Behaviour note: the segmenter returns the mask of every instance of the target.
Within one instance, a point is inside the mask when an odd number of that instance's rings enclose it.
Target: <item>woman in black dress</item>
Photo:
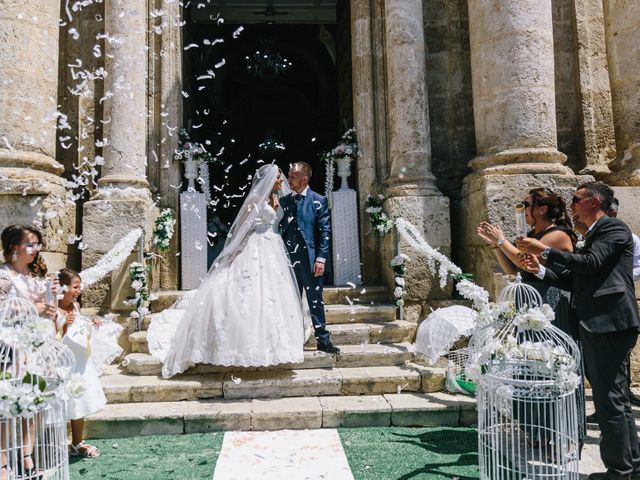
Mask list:
[[[501,226],[483,222],[477,228],[478,235],[493,248],[500,266],[506,274],[514,275],[520,272],[523,282],[533,286],[540,294],[544,303],[548,304],[554,309],[555,315],[554,325],[569,335],[580,345],[577,324],[572,315],[570,304],[570,293],[546,284],[534,275],[519,268],[519,251],[515,245],[504,237]],[[531,228],[528,236],[539,240],[547,246],[573,253],[577,239],[564,199],[547,188],[537,188],[530,191],[522,201],[525,207],[526,222]],[[579,440],[582,447],[586,432],[584,393],[584,378],[577,395],[578,405]]]

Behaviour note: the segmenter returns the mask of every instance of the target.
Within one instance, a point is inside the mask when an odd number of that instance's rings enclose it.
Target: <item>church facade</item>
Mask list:
[[[321,139],[329,147],[347,127],[355,126],[360,150],[350,181],[358,192],[362,284],[393,286],[393,275],[388,265],[399,249],[410,256],[405,317],[415,321],[424,318],[432,300],[452,298],[451,287],[439,289],[425,262],[392,232],[381,239],[371,234],[364,206],[367,194],[385,194],[385,210],[392,218],[403,217],[420,228],[424,238],[494,292],[500,281],[493,254],[474,233],[480,220],[502,223],[510,235],[514,232],[513,205],[533,187],[546,186],[570,196],[576,186],[595,177],[616,187],[622,217],[637,231],[640,227],[640,47],[640,4],[633,0],[347,0],[251,1],[103,0],[68,2],[57,0],[7,1],[0,12],[0,216],[2,224],[34,222],[44,230],[49,264],[54,268],[69,264],[78,268],[90,266],[133,228],[143,227],[149,240],[158,210],[168,208],[179,213],[183,165],[173,158],[183,126],[227,161],[213,173],[212,184],[229,173],[225,170],[251,156],[236,145],[257,143],[251,132],[269,139],[287,138],[290,155],[276,158],[280,164],[303,159],[313,164],[317,185],[323,185],[323,164],[315,160],[318,145],[297,141]],[[282,80],[247,79],[243,60],[257,48],[279,50],[307,71]],[[112,275],[84,295],[85,304],[105,310],[119,310],[126,272]],[[161,290],[180,290],[180,245],[177,237],[162,267]],[[239,168],[228,174],[237,180],[247,172]]]

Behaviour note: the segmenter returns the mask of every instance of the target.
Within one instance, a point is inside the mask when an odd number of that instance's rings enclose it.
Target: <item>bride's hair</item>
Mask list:
[[[564,198],[547,188],[541,187],[530,190],[529,194],[532,198],[532,207],[539,206],[547,206],[547,211],[546,216],[548,220],[557,226],[564,227],[572,238],[573,241],[573,225]]]

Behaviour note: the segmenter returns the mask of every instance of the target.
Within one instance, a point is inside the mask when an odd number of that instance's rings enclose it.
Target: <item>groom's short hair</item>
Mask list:
[[[302,162],[296,162],[292,164],[292,167],[294,167],[302,171],[303,175],[309,177],[307,178],[311,178],[312,174],[312,169],[311,167],[308,163],[300,161]]]

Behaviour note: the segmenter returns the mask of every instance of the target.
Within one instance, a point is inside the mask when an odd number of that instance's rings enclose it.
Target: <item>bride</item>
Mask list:
[[[229,232],[225,247],[186,306],[178,321],[152,322],[148,333],[150,352],[163,361],[162,375],[169,378],[197,364],[204,363],[217,365],[251,367],[303,362],[303,347],[305,340],[303,308],[293,272],[278,227],[283,214],[278,201],[278,193],[286,180],[277,165],[264,165],[257,170],[250,190]]]

